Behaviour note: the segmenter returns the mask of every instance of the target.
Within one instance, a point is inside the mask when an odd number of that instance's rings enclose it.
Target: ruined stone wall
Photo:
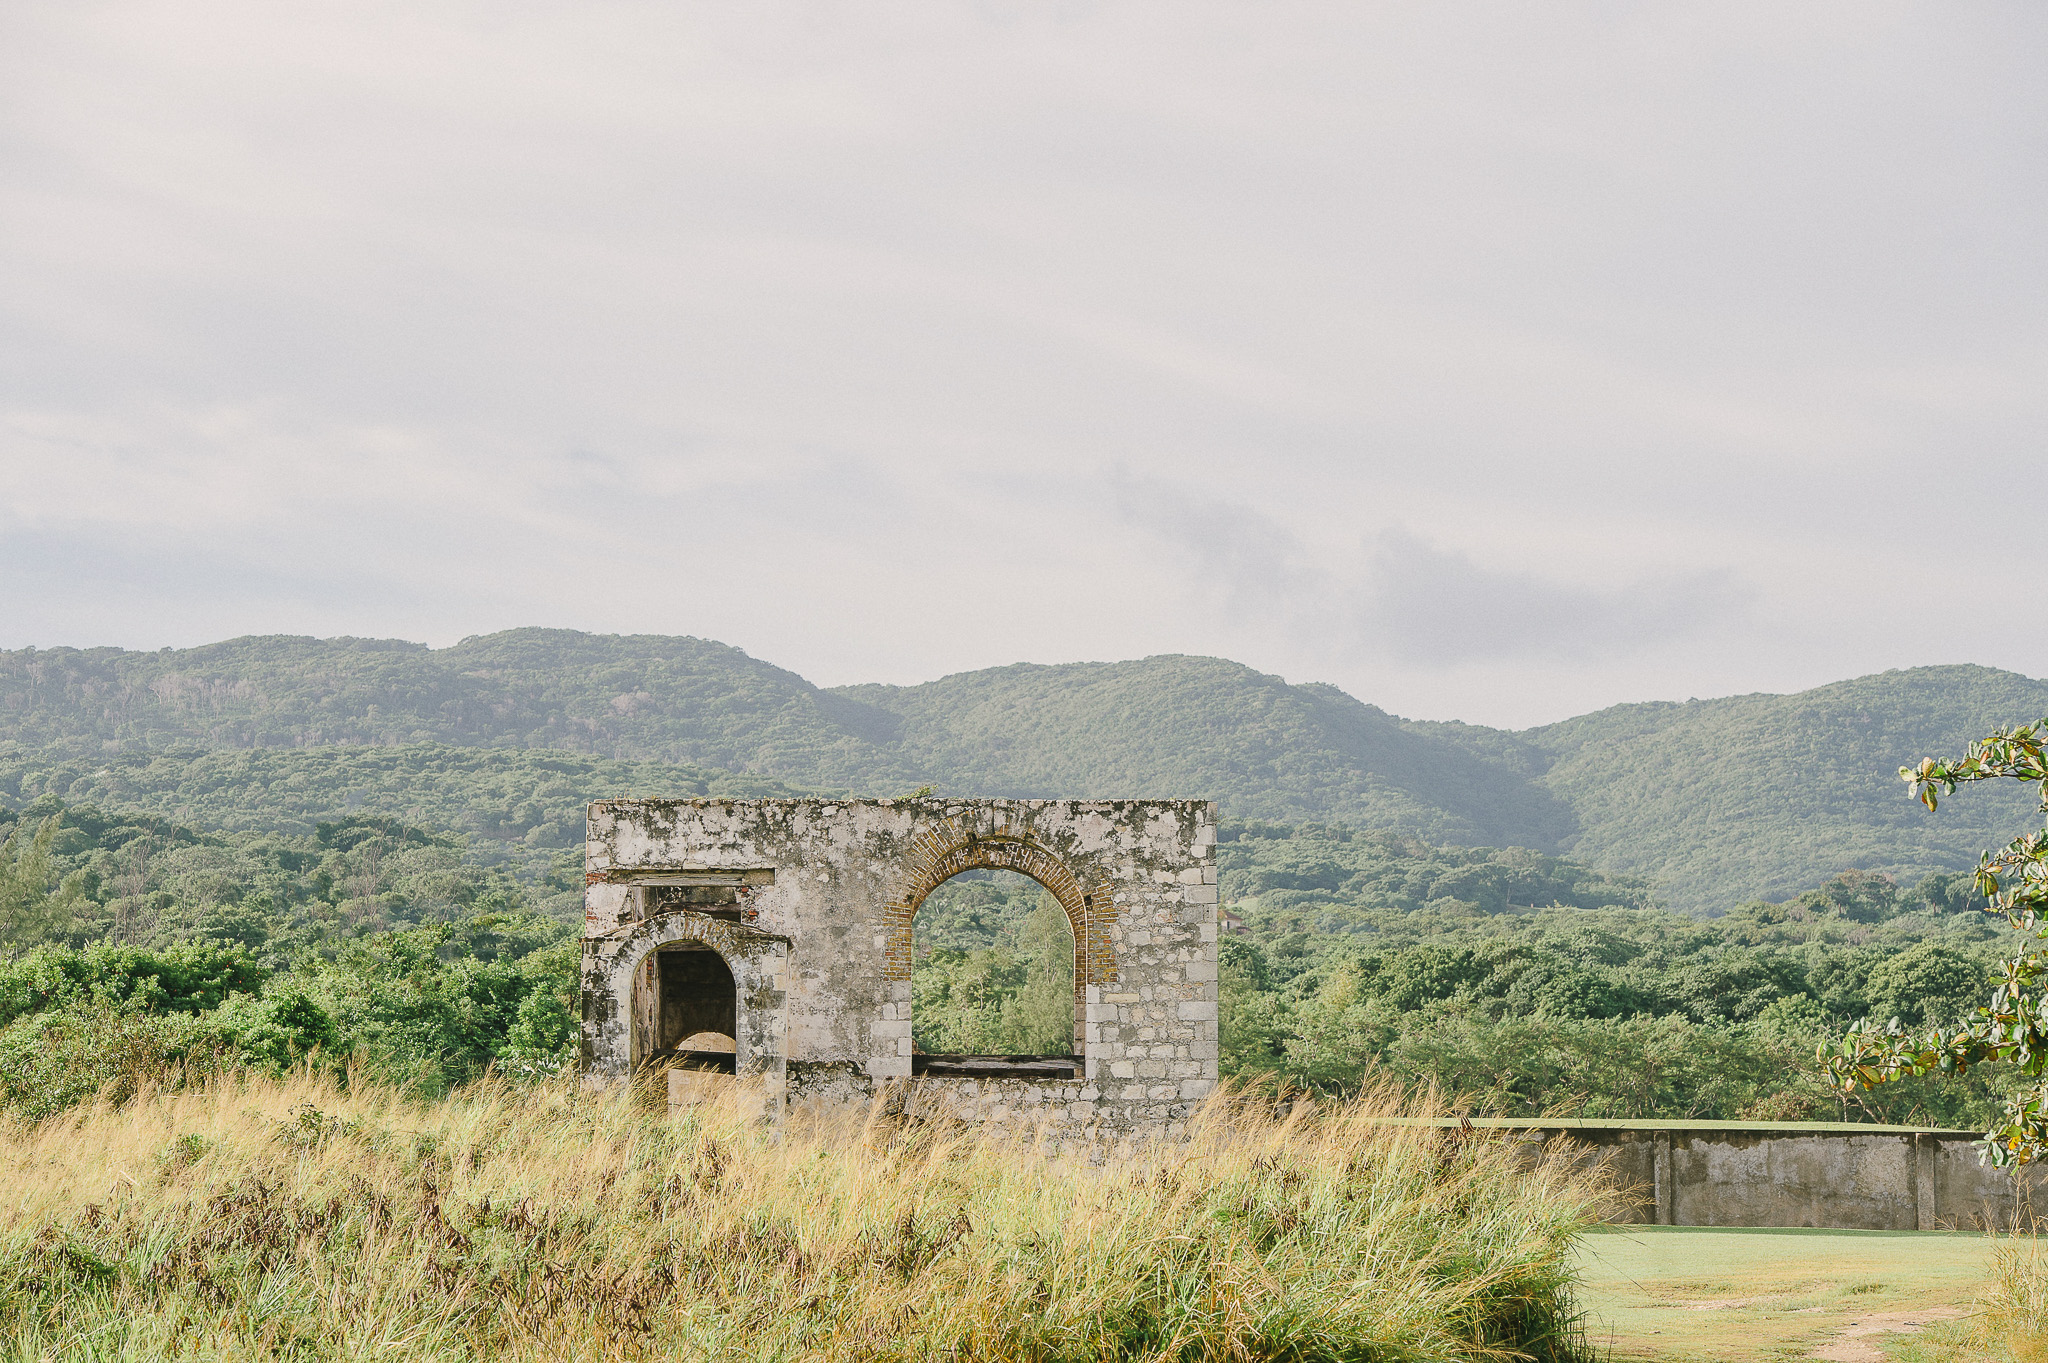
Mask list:
[[[795,1074],[797,1102],[866,1101],[877,1082],[908,1080],[912,1069],[910,967],[912,921],[926,894],[963,869],[1007,869],[1029,874],[1057,898],[1069,916],[1076,945],[1076,1013],[1083,1073],[1075,1080],[922,1078],[916,1088],[972,1121],[1050,1120],[1105,1141],[1175,1131],[1217,1079],[1215,806],[1203,801],[910,800],[608,801],[590,806],[587,848],[584,1063],[597,1076],[619,1075],[633,1064],[633,975],[648,951],[686,939],[719,949],[737,980],[737,1071],[763,1077],[778,1095]]]

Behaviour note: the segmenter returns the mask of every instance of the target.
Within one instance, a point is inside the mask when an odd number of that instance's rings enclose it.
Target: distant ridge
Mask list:
[[[2031,811],[2024,791],[1970,791],[1931,817],[1906,800],[1895,768],[1922,755],[1954,751],[1989,727],[2048,715],[2048,683],[1989,668],[1957,665],[1888,672],[1794,694],[1619,706],[1524,732],[1400,719],[1326,684],[1293,684],[1224,659],[1171,655],[1124,662],[1010,666],[963,673],[913,687],[870,685],[826,689],[714,640],[521,628],[437,649],[399,641],[258,635],[187,650],[52,649],[0,652],[0,792],[24,800],[62,783],[89,790],[148,753],[409,745],[551,750],[632,764],[633,786],[642,790],[669,763],[682,790],[836,789],[889,795],[925,786],[979,796],[1180,794],[1220,799],[1232,815],[1271,821],[1336,820],[1460,845],[1525,846],[1656,879],[1674,907],[1706,910],[1802,890],[1851,865],[1912,875],[1969,865],[1981,846],[2010,837]],[[558,803],[617,769],[585,760],[546,793]],[[261,818],[262,795],[252,788],[239,824]],[[269,758],[261,786],[290,778]],[[536,827],[562,818],[536,808]]]

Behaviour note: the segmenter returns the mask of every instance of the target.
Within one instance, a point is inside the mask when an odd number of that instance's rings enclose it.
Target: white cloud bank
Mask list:
[[[1531,724],[1623,699],[1796,687],[1882,667],[1965,659],[2048,673],[2048,639],[1983,622],[2040,580],[2026,519],[1985,512],[2038,486],[2048,425],[2048,13],[2031,4],[1430,5],[1028,4],[192,4],[19,4],[0,17],[0,644],[183,644],[252,631],[455,637],[525,623],[716,636],[825,682],[917,679],[982,665],[1179,651],[1221,653],[1420,716]]]

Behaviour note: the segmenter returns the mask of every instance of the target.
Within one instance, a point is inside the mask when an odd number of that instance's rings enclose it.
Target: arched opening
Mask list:
[[[738,988],[732,971],[722,956],[704,943],[686,940],[669,943],[647,954],[634,976],[634,1063],[734,1072],[737,1046]]]
[[[1074,1077],[1081,1046],[1076,942],[1068,911],[1056,896],[1034,878],[1012,870],[976,868],[959,872],[928,892],[911,923],[912,1074]]]

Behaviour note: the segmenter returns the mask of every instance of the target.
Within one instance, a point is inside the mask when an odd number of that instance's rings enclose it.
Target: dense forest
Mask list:
[[[320,825],[311,835],[203,832],[149,817],[43,801],[0,818],[0,1104],[31,1116],[62,1109],[102,1089],[173,1065],[282,1067],[307,1058],[433,1091],[478,1075],[488,1066],[553,1073],[571,1056],[578,1012],[575,994],[580,866],[563,857],[553,875],[531,884],[469,858],[455,839],[376,816]]]
[[[296,831],[355,812],[398,815],[513,846],[572,843],[575,806],[594,795],[650,792],[766,794],[789,788],[891,795],[923,786],[966,795],[1215,797],[1233,817],[1378,829],[1442,845],[1520,846],[1647,878],[1674,909],[1717,912],[1754,899],[1783,899],[1853,866],[1909,881],[1963,868],[2027,814],[2024,792],[1986,790],[1934,819],[1897,795],[1899,765],[1955,750],[1994,725],[2048,714],[2048,684],[1992,669],[1961,665],[1884,673],[1797,694],[1619,706],[1525,732],[1402,720],[1329,686],[1292,684],[1225,660],[1194,657],[984,669],[917,686],[821,688],[725,645],[696,639],[516,629],[437,650],[397,641],[255,637],[186,650],[48,649],[0,653],[0,795],[132,806],[194,824]]]
[[[13,1107],[49,1111],[92,1091],[129,1061],[280,1065],[311,1055],[432,1089],[499,1067],[541,1073],[565,1064],[572,1044],[582,805],[604,795],[899,794],[923,784],[965,794],[1195,794],[1223,802],[1222,1068],[1240,1082],[1344,1093],[1379,1071],[1439,1083],[1481,1109],[1517,1113],[1979,1121],[1996,1103],[1986,1074],[1844,1098],[1818,1083],[1813,1052],[1860,1017],[1940,1022],[1977,996],[2001,944],[1962,869],[2029,816],[2023,791],[1977,790],[1931,817],[1905,797],[1893,769],[2048,706],[2048,686],[1968,666],[1883,674],[1795,695],[1620,707],[1524,733],[1400,720],[1326,686],[1295,686],[1215,658],[989,669],[920,686],[823,689],[715,642],[524,630],[437,650],[383,640],[248,639],[187,651],[29,650],[0,656],[0,1085]],[[1071,934],[1055,903],[1022,878],[972,872],[935,892],[916,922],[913,1037],[926,1052],[1058,1053],[1071,1045]]]
[[[1227,822],[1217,851],[1230,928],[1221,944],[1224,1072],[1239,1081],[1345,1093],[1377,1071],[1437,1082],[1480,1110],[1534,1114],[1979,1121],[1994,1101],[1982,1071],[1966,1084],[1907,1084],[1845,1100],[1823,1089],[1811,1060],[1816,1048],[1861,1016],[1948,1021],[1981,995],[2001,937],[1973,901],[1969,876],[1937,873],[1906,889],[1881,873],[1850,872],[1783,902],[1753,902],[1706,921],[1658,908],[1649,884],[1524,849],[1454,848],[1340,825]],[[469,855],[460,836],[383,816],[353,815],[298,834],[213,829],[42,798],[0,820],[0,1085],[9,1103],[38,1111],[75,1101],[107,1081],[109,1044],[126,1054],[278,1066],[313,1052],[430,1089],[477,1075],[488,1065],[551,1072],[571,1056],[581,867],[575,851],[557,849],[541,875]],[[928,899],[915,927],[914,1038],[926,1052],[1065,1053],[1071,1040],[1071,936],[1059,906],[1034,883],[1009,873],[967,872]]]
[[[89,756],[31,755],[0,745],[0,800],[132,809],[166,821],[219,830],[304,835],[325,823],[380,816],[457,836],[480,860],[512,866],[527,879],[543,878],[561,850],[581,847],[585,806],[601,797],[774,797],[796,793],[776,781],[670,763],[609,759],[558,751],[419,744],[297,748],[135,750]]]

